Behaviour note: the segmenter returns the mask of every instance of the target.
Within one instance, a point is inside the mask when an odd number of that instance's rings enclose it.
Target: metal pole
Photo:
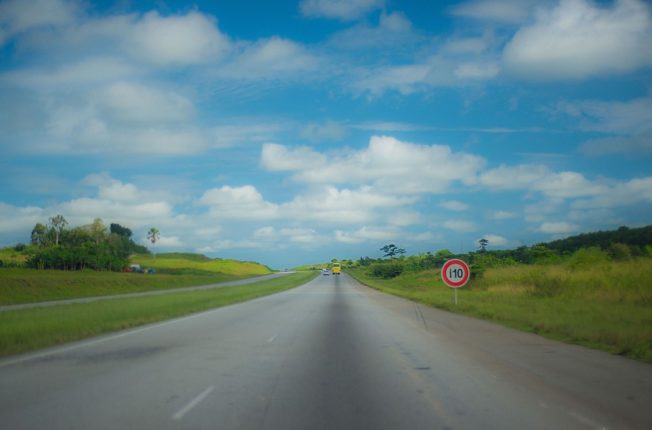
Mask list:
[[[454,304],[456,305],[458,304],[457,293],[457,288],[454,288]]]

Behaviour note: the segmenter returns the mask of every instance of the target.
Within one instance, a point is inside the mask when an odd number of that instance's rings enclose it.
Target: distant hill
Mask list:
[[[238,276],[252,276],[268,274],[274,272],[268,267],[256,262],[249,262],[227,259],[212,259],[204,255],[189,253],[163,253],[155,256],[142,254],[135,255],[131,257],[131,262],[149,268],[154,268],[162,273],[184,274],[203,273],[201,272],[221,273]]]
[[[581,234],[558,240],[553,241],[546,244],[549,248],[562,252],[573,252],[581,248],[592,247],[599,247],[606,250],[611,245],[617,243],[625,244],[631,247],[636,247],[643,248],[647,246],[652,246],[652,225],[644,227],[638,228],[621,227],[616,230],[608,231],[601,231]]]

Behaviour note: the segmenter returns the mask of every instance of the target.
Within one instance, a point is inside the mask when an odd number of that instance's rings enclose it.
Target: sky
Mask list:
[[[441,2],[404,0],[152,1],[0,0],[0,247],[29,242],[33,225],[61,213],[72,227],[88,224],[97,218],[133,229],[134,239],[157,252],[190,251],[217,257],[257,261],[278,268],[341,259],[382,256],[381,247],[392,242],[412,255],[445,249],[460,253],[477,249],[480,238],[489,240],[488,249],[509,249],[586,232],[652,224],[652,2],[637,0],[595,1],[474,0]],[[160,230],[161,238],[153,247],[145,235],[152,226]]]

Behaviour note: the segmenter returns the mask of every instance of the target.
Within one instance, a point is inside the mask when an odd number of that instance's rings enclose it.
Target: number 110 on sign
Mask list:
[[[453,259],[447,261],[443,266],[441,272],[441,277],[445,284],[452,288],[459,288],[465,285],[468,281],[470,277],[470,270],[468,265],[464,261],[457,259]]]

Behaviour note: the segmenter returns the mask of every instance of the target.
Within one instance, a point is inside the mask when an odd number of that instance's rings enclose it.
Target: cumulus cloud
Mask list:
[[[214,19],[196,11],[192,11],[184,15],[162,17],[156,12],[150,12],[144,15],[134,26],[131,33],[125,41],[128,49],[135,57],[159,65],[184,65],[204,63],[214,61],[229,49],[229,39],[218,30]]]
[[[334,231],[336,242],[351,244],[360,243],[371,241],[382,241],[395,239],[401,237],[401,233],[394,229],[389,228],[369,227],[365,226],[357,230],[348,232],[340,230]]]
[[[385,136],[375,136],[370,139],[368,147],[358,151],[333,154],[330,157],[305,147],[293,148],[272,144],[264,145],[261,156],[261,164],[269,170],[294,172],[294,179],[299,182],[311,184],[328,184],[347,183],[372,185],[377,189],[389,192],[400,192],[404,194],[427,193],[440,193],[447,190],[451,182],[458,181],[469,184],[474,182],[477,172],[485,163],[483,158],[469,154],[453,152],[450,147],[442,145],[420,145]]]
[[[236,187],[224,186],[220,188],[214,188],[206,191],[198,201],[198,204],[209,207],[210,214],[215,218],[220,219],[272,219],[278,217],[278,206],[272,203],[265,201],[263,197],[256,188],[250,185]]]
[[[74,21],[80,10],[77,2],[58,0],[38,0],[27,2],[23,0],[8,0],[0,3],[0,47],[7,40],[15,35],[25,31],[53,26],[56,27],[69,24]]]
[[[302,76],[306,72],[316,70],[321,61],[303,46],[293,41],[278,37],[267,38],[251,43],[245,43],[230,60],[216,69],[215,74],[219,77],[234,79],[279,79],[291,76]]]
[[[502,236],[494,234],[485,234],[475,242],[479,245],[479,240],[483,238],[487,240],[489,246],[505,246],[509,244],[509,240],[506,238]]]
[[[554,172],[541,165],[527,165],[503,166],[486,171],[480,175],[479,182],[488,188],[506,190],[517,190],[521,189],[539,192],[550,198],[575,198],[602,194],[608,190],[604,185],[591,182],[580,173],[568,171],[562,172]]]
[[[305,16],[315,18],[320,17],[337,19],[347,21],[357,19],[374,10],[384,7],[385,0],[302,0],[300,7],[301,13]]]
[[[569,234],[578,231],[579,227],[578,225],[566,222],[545,222],[539,226],[539,231],[544,233],[558,235],[565,234]]]
[[[533,24],[521,28],[505,48],[503,58],[505,66],[511,73],[525,78],[541,80],[583,79],[590,76],[626,73],[652,65],[652,19],[650,6],[638,0],[616,0],[612,6],[603,7],[587,0],[562,0],[554,9],[540,9]]]

